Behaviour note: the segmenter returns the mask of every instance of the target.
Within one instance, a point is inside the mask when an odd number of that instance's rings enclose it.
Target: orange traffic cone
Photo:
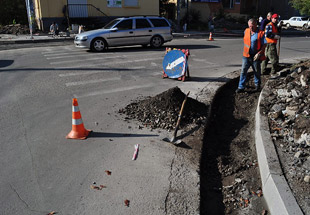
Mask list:
[[[78,103],[76,98],[73,98],[72,105],[72,129],[70,133],[65,137],[68,139],[86,139],[89,134],[91,131],[84,128],[84,125],[82,119],[81,114],[79,110]]]
[[[212,38],[212,32],[210,32],[209,39],[207,40],[211,41],[215,40]]]

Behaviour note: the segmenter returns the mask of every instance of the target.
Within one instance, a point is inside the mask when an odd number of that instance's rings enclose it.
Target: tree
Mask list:
[[[160,0],[159,3],[159,9],[160,11],[159,12],[160,16],[164,16],[166,12],[166,6],[168,5],[169,1],[170,0]]]
[[[26,7],[25,0],[3,0],[1,1],[0,14],[1,14],[0,19],[0,24],[4,25],[13,23],[13,21],[14,19],[16,23],[25,24],[27,23],[27,12]]]
[[[289,2],[292,6],[294,8],[300,12],[300,14],[305,15],[310,15],[310,0],[290,0],[290,2]]]

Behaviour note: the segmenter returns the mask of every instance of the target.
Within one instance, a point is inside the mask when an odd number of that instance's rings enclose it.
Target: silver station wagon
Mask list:
[[[165,18],[161,17],[154,17],[148,16],[146,17],[128,17],[118,18],[114,20],[107,24],[104,28],[85,32],[78,34],[75,38],[74,42],[76,47],[87,48],[97,52],[105,50],[107,47],[114,46],[140,45],[145,46],[149,45],[154,48],[161,47],[164,43],[173,40],[171,25]]]

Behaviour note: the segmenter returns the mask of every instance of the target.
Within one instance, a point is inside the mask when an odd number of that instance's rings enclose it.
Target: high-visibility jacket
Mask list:
[[[274,35],[278,34],[278,30],[276,26],[271,22],[267,24],[266,27],[267,29],[267,26],[271,25],[272,27],[272,34]],[[267,43],[275,43],[276,44],[278,40],[273,38],[268,38],[266,35],[266,39]]]
[[[249,50],[250,52],[251,40],[251,32],[249,28],[248,27],[245,31],[243,41],[244,39],[244,43],[243,56],[246,57],[250,57]],[[260,31],[259,29],[257,39],[257,52],[261,50],[262,46],[261,41],[264,35],[264,31]],[[262,51],[261,54],[260,60],[264,60],[265,58],[264,51]]]

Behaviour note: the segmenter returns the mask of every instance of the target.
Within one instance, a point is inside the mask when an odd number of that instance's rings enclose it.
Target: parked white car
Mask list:
[[[165,42],[169,42],[173,39],[171,27],[170,23],[166,19],[162,17],[142,16],[144,17],[128,17],[118,18],[112,21],[104,27],[104,28],[86,32],[77,35],[74,42],[76,47],[87,48],[97,52],[102,51],[108,47],[115,46],[136,45],[140,45],[145,46],[149,45],[154,48],[158,48],[162,46]]]
[[[305,29],[309,28],[310,26],[310,24],[309,17],[305,17],[295,16],[297,17],[292,17],[288,20],[283,20],[283,25],[287,27],[287,28],[294,27],[299,27]]]

